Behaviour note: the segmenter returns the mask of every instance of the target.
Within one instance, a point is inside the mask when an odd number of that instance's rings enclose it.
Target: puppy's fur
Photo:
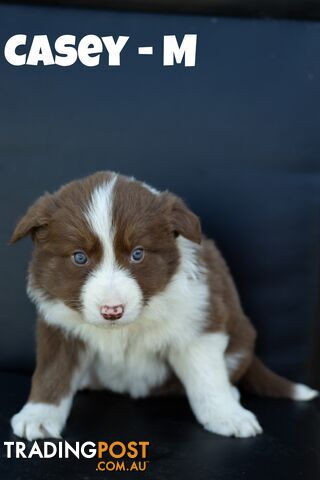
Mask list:
[[[28,403],[11,419],[14,434],[29,439],[60,436],[67,419],[75,392],[82,388],[107,388],[116,392],[126,392],[135,398],[149,395],[176,382],[177,388],[183,386],[197,420],[209,431],[228,436],[249,437],[262,432],[255,415],[241,406],[238,391],[234,385],[241,380],[246,387],[261,394],[305,400],[315,397],[318,393],[305,386],[291,383],[268,370],[254,355],[255,331],[242,309],[237,292],[227,266],[213,242],[201,236],[200,221],[179,198],[167,192],[161,193],[142,183],[110,172],[101,172],[84,179],[67,184],[54,194],[45,194],[27,212],[17,225],[12,237],[13,243],[30,233],[35,247],[29,271],[28,292],[38,311],[38,337],[37,362]],[[74,253],[80,251],[86,255],[87,263],[80,265],[75,263]],[[103,316],[101,312],[113,310],[122,313],[121,318]],[[144,258],[135,260],[132,252],[138,247],[144,251]]]

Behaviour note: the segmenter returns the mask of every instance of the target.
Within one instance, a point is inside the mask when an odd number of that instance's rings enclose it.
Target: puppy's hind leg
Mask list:
[[[254,436],[263,432],[254,414],[242,407],[229,380],[228,372],[225,359],[225,351],[228,341],[228,336],[223,333],[206,333],[193,340],[192,344],[182,349],[172,349],[169,355],[169,360],[174,370],[184,385],[192,409],[199,422],[209,431],[227,436],[246,437]]]

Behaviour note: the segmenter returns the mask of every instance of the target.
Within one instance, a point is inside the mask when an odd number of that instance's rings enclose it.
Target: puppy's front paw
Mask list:
[[[11,424],[14,434],[20,437],[25,438],[30,441],[32,440],[46,438],[59,438],[64,425],[64,421],[59,410],[59,407],[52,405],[41,403],[27,403],[18,414],[14,415],[11,420]]]
[[[262,433],[262,429],[255,415],[238,404],[231,407],[223,407],[210,416],[209,420],[204,423],[204,427],[210,432],[226,436],[233,436],[242,438],[255,436],[260,433]]]

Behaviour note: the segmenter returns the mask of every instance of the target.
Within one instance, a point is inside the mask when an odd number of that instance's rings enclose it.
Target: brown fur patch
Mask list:
[[[32,379],[31,391],[29,397],[29,401],[34,402],[40,402],[54,404],[58,404],[66,396],[70,393],[70,387],[73,375],[79,364],[80,356],[85,347],[81,341],[66,335],[59,329],[48,325],[39,317],[37,328],[37,364]]]
[[[146,302],[152,296],[164,289],[177,269],[179,261],[179,252],[176,245],[175,236],[171,221],[171,212],[162,196],[155,195],[138,182],[129,181],[122,177],[118,181],[115,187],[115,193],[113,207],[113,221],[115,228],[115,237],[114,244],[117,260],[120,265],[130,271],[139,284]],[[138,246],[143,246],[145,253],[144,261],[136,264],[130,261],[131,251]]]
[[[249,366],[252,360],[256,337],[256,333],[254,328],[245,314],[244,314],[236,288],[228,267],[226,263],[213,241],[204,238],[200,254],[201,261],[204,263],[208,270],[207,278],[210,292],[209,323],[208,331],[225,331],[229,336],[229,343],[227,349],[226,354],[232,354],[241,352],[242,356],[237,369],[233,373],[231,379],[234,382],[238,381],[243,375]]]

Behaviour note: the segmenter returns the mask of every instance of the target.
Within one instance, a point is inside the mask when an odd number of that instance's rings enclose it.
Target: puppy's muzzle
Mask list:
[[[111,320],[112,321],[120,319],[123,316],[124,312],[124,306],[125,305],[122,304],[113,306],[106,305],[102,306],[100,312],[103,318],[107,320]]]

